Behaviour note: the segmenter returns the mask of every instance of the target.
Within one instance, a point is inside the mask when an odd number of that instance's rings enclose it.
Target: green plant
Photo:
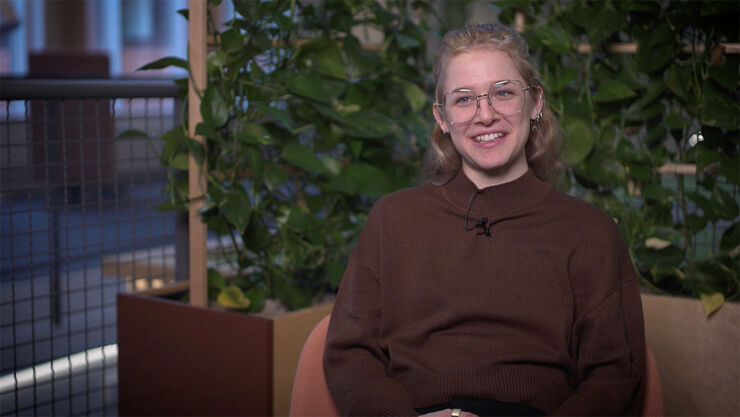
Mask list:
[[[515,11],[523,11],[528,19],[524,35],[540,65],[550,104],[563,121],[567,139],[563,157],[570,167],[570,191],[606,210],[617,220],[644,285],[657,291],[701,297],[708,315],[726,301],[740,298],[740,232],[737,187],[740,183],[739,126],[739,55],[723,53],[721,43],[737,43],[740,39],[737,22],[740,15],[740,2],[704,1],[557,1],[499,2],[502,20],[512,23]],[[697,164],[695,185],[681,175],[662,175],[655,170],[668,162]],[[634,54],[616,52],[609,48],[615,43],[636,43]],[[590,49],[579,51],[579,45],[590,45]]]
[[[220,305],[257,312],[267,297],[276,297],[291,309],[307,306],[315,295],[337,287],[347,258],[374,198],[412,184],[430,131],[432,117],[427,92],[429,67],[425,55],[425,28],[412,20],[410,12],[426,15],[433,12],[424,2],[390,1],[325,1],[306,5],[294,0],[263,1],[233,0],[234,17],[223,23],[223,30],[214,32],[216,43],[207,56],[207,87],[200,92],[202,120],[195,132],[205,138],[204,146],[189,137],[184,124],[164,133],[160,160],[170,174],[161,209],[188,210],[187,182],[182,180],[189,156],[206,165],[202,173],[208,183],[202,217],[210,232],[229,237],[232,243],[223,256],[239,272],[226,278],[215,270],[209,270],[209,293]],[[383,43],[376,48],[364,48],[354,31],[379,30]],[[188,69],[189,62],[170,57],[149,64],[142,69],[159,69],[173,64]]]

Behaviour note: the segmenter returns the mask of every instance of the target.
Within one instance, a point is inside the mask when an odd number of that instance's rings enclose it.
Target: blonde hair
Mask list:
[[[543,87],[529,54],[528,47],[523,38],[512,29],[500,24],[482,24],[473,26],[467,25],[447,33],[442,40],[442,45],[435,59],[434,71],[435,89],[435,102],[441,102],[441,86],[443,82],[442,76],[447,65],[452,58],[464,52],[479,48],[489,48],[505,52],[511,59],[527,85],[534,86],[530,91],[539,91],[542,95]],[[562,136],[562,127],[543,98],[542,118],[536,124],[536,129],[531,130],[525,149],[528,166],[538,178],[550,182],[557,182],[562,172],[562,165],[559,158],[560,144]],[[439,125],[435,125],[425,159],[422,181],[437,184],[443,184],[450,180],[461,168],[461,157],[453,145],[450,137],[442,131]]]

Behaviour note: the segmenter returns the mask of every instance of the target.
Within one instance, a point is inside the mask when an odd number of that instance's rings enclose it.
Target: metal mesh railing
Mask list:
[[[0,92],[0,243],[0,412],[4,415],[117,415],[116,294],[121,291],[159,286],[184,274],[175,270],[179,255],[174,247],[177,215],[153,208],[161,202],[165,176],[155,153],[159,143],[142,138],[116,139],[123,130],[140,129],[154,137],[170,128],[181,115],[172,81],[148,82],[4,80]]]

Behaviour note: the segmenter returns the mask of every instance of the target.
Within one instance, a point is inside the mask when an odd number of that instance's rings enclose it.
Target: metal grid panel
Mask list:
[[[117,409],[116,292],[158,285],[175,280],[175,214],[155,210],[154,206],[162,201],[161,192],[165,177],[156,156],[157,144],[142,138],[115,139],[123,131],[134,127],[155,136],[172,126],[179,114],[174,98],[122,98],[3,100],[0,127],[0,411],[3,415],[116,415]]]

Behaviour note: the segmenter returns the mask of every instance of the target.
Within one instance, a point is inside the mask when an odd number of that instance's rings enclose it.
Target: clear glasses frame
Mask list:
[[[480,98],[486,97],[490,109],[502,115],[510,115],[519,113],[524,109],[526,101],[526,95],[525,91],[533,89],[531,85],[524,87],[519,80],[500,80],[492,83],[488,90],[488,92],[483,94],[475,94],[470,88],[459,88],[448,91],[443,94],[443,103],[435,103],[436,106],[441,109],[442,114],[444,117],[450,124],[455,125],[465,124],[471,122],[478,114],[480,107]],[[448,115],[445,107],[446,97],[452,93],[458,93],[461,92],[472,92],[476,100],[476,107],[475,112],[469,120],[457,122],[453,122]],[[516,111],[508,113],[500,112],[494,105],[495,97],[491,97],[491,92],[495,87],[507,84],[508,83],[516,83],[521,88],[522,94],[525,98],[522,102],[521,107]]]

